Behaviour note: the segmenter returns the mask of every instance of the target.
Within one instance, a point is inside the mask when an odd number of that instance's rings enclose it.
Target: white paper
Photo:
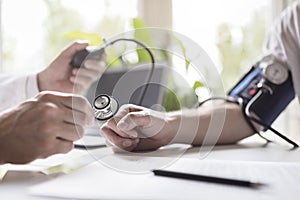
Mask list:
[[[127,173],[127,169],[123,170],[116,170],[109,167],[98,162],[93,163],[75,172],[48,182],[43,183],[30,188],[30,193],[34,195],[78,199],[150,199],[216,199],[241,199],[245,200],[262,199],[299,199],[300,195],[300,164],[288,163],[252,162],[227,161],[189,159],[180,159],[176,161],[164,158],[157,158],[109,156],[105,159],[119,161],[124,167],[126,162],[130,165],[134,165],[137,170],[139,165],[144,169],[146,165],[155,167],[155,163],[171,163],[166,169],[205,175],[211,175],[215,176],[248,180],[265,184],[267,185],[258,189],[227,185],[162,177],[155,176],[150,172],[146,173],[141,170],[139,173]]]

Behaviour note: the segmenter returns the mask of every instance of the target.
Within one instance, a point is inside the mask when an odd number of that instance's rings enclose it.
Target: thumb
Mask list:
[[[65,49],[64,48],[63,54],[68,57],[71,57],[75,55],[75,53],[86,48],[88,45],[88,43],[86,42],[77,41],[73,43]]]
[[[151,118],[149,113],[144,111],[140,112],[131,112],[126,115],[118,122],[117,126],[120,130],[127,131],[134,129],[136,127],[142,127],[147,126],[151,124]]]

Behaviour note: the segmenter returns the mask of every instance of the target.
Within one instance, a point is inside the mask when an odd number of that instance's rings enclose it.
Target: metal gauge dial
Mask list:
[[[263,71],[263,74],[265,78],[269,81],[274,84],[279,85],[285,82],[288,78],[288,69],[281,64],[277,62],[273,63],[271,63],[266,66]]]

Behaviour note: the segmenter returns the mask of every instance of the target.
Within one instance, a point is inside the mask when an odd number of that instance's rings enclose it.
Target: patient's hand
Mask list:
[[[124,150],[130,151],[153,150],[165,145],[169,144],[176,132],[175,127],[171,125],[172,119],[165,113],[155,111],[139,106],[129,104],[121,107],[119,111],[115,116],[115,117],[107,121],[101,128],[101,134],[105,137],[107,145],[112,147],[116,151],[120,148]]]

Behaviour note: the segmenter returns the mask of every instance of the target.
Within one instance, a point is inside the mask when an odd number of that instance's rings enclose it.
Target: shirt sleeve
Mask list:
[[[286,64],[292,74],[293,83],[297,96],[300,101],[300,22],[300,2],[295,3],[284,11],[271,29],[269,33],[266,41],[265,50],[265,55],[267,56],[272,55]]]
[[[39,91],[37,81],[37,74],[30,74],[28,75],[15,76],[1,75],[0,78],[0,111],[10,108],[26,100],[27,99],[31,98],[38,94]]]

